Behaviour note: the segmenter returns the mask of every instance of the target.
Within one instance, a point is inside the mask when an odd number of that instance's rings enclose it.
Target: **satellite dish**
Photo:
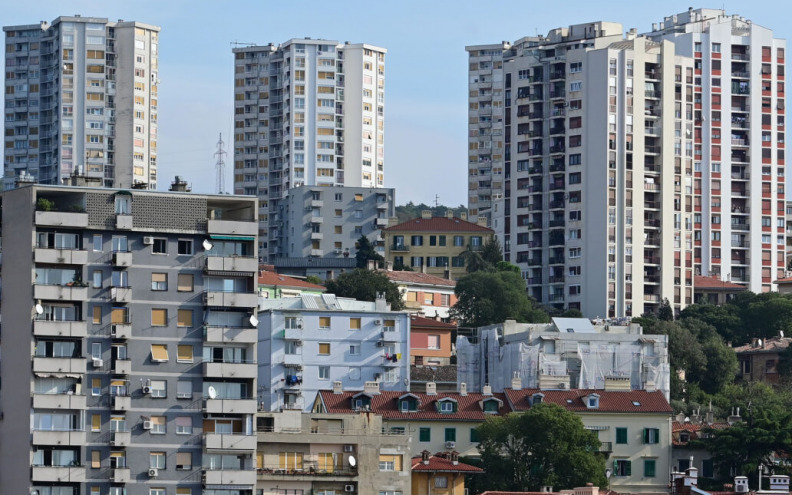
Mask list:
[[[208,389],[208,395],[210,399],[216,399],[217,395],[217,391],[216,390],[213,386],[209,386]]]
[[[205,239],[202,244],[203,248],[206,250],[210,250],[213,248],[213,244],[207,239]]]
[[[35,310],[38,315],[43,314],[44,310],[43,306],[39,303],[38,302],[35,306]]]
[[[350,466],[355,467],[356,467],[357,462],[354,456],[352,455],[351,454],[348,458],[348,462]]]
[[[250,324],[254,327],[257,327],[259,322],[258,318],[254,315],[251,315],[249,319]]]

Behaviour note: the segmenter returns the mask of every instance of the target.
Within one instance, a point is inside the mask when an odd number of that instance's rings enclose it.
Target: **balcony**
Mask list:
[[[79,301],[87,301],[87,297],[88,291],[87,287],[77,286],[49,285],[34,284],[34,299],[58,300]]]
[[[80,465],[73,466],[33,466],[31,480],[35,482],[60,482],[81,483],[86,481],[86,468]]]
[[[131,396],[114,395],[116,396],[112,396],[112,405],[111,407],[113,411],[128,411],[131,407]]]
[[[221,256],[207,256],[206,258],[205,267],[206,271],[224,271],[243,272],[256,273],[258,269],[258,261],[256,257],[232,256],[227,257]]]
[[[36,263],[64,264],[75,265],[86,265],[88,256],[86,251],[82,250],[41,248],[39,247],[34,249],[34,259]]]
[[[118,303],[128,303],[132,302],[132,287],[111,287],[111,298],[113,302]]]
[[[323,240],[324,236],[323,237],[323,233],[319,232],[311,232],[310,239],[313,240]]]
[[[310,254],[310,256],[318,257],[322,257],[324,254],[324,250],[320,249],[311,249]]]
[[[51,409],[78,410],[85,409],[86,405],[86,396],[67,393],[55,394],[33,394],[33,408]]]
[[[217,326],[204,326],[204,338],[205,342],[214,343],[232,342],[237,343],[257,343],[258,339],[258,332],[256,328],[229,327]]]
[[[302,354],[285,354],[283,358],[282,365],[289,367],[302,367],[303,361]]]
[[[604,453],[609,453],[613,452],[612,442],[601,442],[601,444],[599,448],[599,452]]]
[[[403,244],[398,244],[396,245],[392,245],[391,247],[391,251],[394,252],[407,252],[410,250],[410,246]]]
[[[113,253],[111,262],[113,266],[118,267],[127,267],[132,265],[133,259],[131,252],[123,252],[119,251]]]
[[[247,236],[253,237],[257,235],[258,231],[258,222],[254,221],[211,220],[208,220],[207,227],[207,232],[210,234],[221,234]]]
[[[130,468],[115,468],[110,470],[110,482],[115,483],[131,483],[131,472]]]
[[[47,320],[35,319],[33,325],[33,329],[34,335],[39,336],[77,337],[87,337],[87,325],[85,321],[69,321]]]
[[[132,371],[132,361],[128,359],[116,359],[113,364],[113,373],[116,374],[129,375]]]
[[[208,306],[223,307],[231,307],[254,308],[258,307],[258,295],[254,293],[231,292],[213,291],[208,291],[204,293],[205,304]]]
[[[35,225],[40,226],[66,227],[75,228],[84,228],[88,227],[88,213],[52,211],[35,211]]]
[[[204,447],[208,450],[236,450],[255,451],[257,446],[257,435],[230,434],[210,433],[204,433]]]
[[[116,230],[131,230],[133,227],[133,219],[132,215],[124,214],[116,214]]]
[[[84,431],[71,430],[67,431],[43,430],[33,430],[33,445],[50,445],[73,446],[81,446],[85,444],[86,440],[86,432]]]
[[[203,470],[203,483],[210,485],[246,485],[251,486],[256,484],[257,477],[257,473],[255,469],[235,470],[225,469],[227,470]]]
[[[86,360],[82,358],[50,357],[33,357],[33,371],[37,373],[63,373],[84,374],[86,371]]]
[[[386,218],[377,218],[376,217],[375,222],[376,227],[381,228],[387,227],[388,223],[388,219]]]
[[[112,434],[110,442],[112,446],[121,447],[126,447],[130,445],[131,441],[131,432],[127,431],[114,431],[110,433]]]
[[[111,325],[111,338],[118,339],[130,339],[132,332],[132,327],[131,323],[116,323]]]
[[[257,366],[254,362],[246,363],[223,363],[203,362],[203,373],[204,377],[249,378],[247,379],[257,378]]]
[[[225,413],[232,414],[255,414],[257,411],[257,404],[255,399],[204,399],[204,413],[221,414]]]

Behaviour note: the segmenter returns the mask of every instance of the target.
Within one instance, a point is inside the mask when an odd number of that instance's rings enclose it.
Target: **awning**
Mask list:
[[[211,234],[210,237],[211,239],[224,240],[250,241],[254,241],[254,236],[249,236],[227,235],[217,235]]]
[[[246,277],[250,276],[250,274],[255,272],[228,271],[212,270],[207,270],[207,272],[213,276],[224,277]],[[207,291],[212,292],[209,288]]]
[[[115,193],[117,195],[127,195],[132,196],[132,192],[128,190],[120,190]]]
[[[40,378],[72,378],[79,379],[83,378],[83,374],[63,373],[40,372],[36,372],[35,375]]]

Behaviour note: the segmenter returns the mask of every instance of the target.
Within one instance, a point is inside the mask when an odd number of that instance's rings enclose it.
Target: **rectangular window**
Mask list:
[[[193,357],[193,345],[177,345],[177,362],[188,363],[192,363],[194,358]]]
[[[616,443],[619,444],[627,444],[628,442],[627,428],[625,427],[617,427],[616,430]]]
[[[91,468],[94,469],[99,469],[101,466],[101,451],[99,450],[92,450],[91,453]]]
[[[480,435],[478,429],[474,427],[470,429],[470,442],[475,443],[479,443],[480,441]]]
[[[353,330],[360,330],[361,328],[361,318],[357,317],[359,318],[350,318],[350,329]]]
[[[631,476],[631,461],[624,459],[618,459],[614,461],[614,470],[613,475],[622,477]]]
[[[165,398],[167,395],[167,382],[163,380],[151,380],[151,398]]]
[[[352,355],[360,355],[361,344],[351,344],[349,347],[349,354]]]
[[[101,324],[102,322],[102,310],[101,306],[95,305],[93,308],[92,323],[95,324]]]
[[[444,438],[446,442],[451,441],[456,441],[456,428],[445,428],[444,434]]]
[[[167,326],[167,309],[156,308],[151,310],[151,322],[152,326]]]
[[[94,234],[93,236],[93,240],[92,245],[93,251],[100,252],[103,250],[103,236],[100,234]]]
[[[101,394],[102,385],[101,382],[101,378],[93,378],[92,380],[91,395],[94,396],[100,396]]]
[[[151,416],[150,420],[152,425],[151,432],[153,434],[166,434],[166,420],[165,416]]]
[[[194,275],[190,274],[183,274],[178,274],[177,289],[178,292],[192,292],[194,289]]]
[[[193,241],[189,240],[179,239],[178,242],[178,252],[177,250],[178,255],[193,255]]]
[[[655,428],[644,428],[643,433],[644,444],[655,444],[659,443],[659,429]]]
[[[192,399],[192,382],[188,380],[178,380],[177,383],[177,389],[176,393],[177,395],[177,399]]]
[[[319,343],[319,355],[329,355],[331,347],[330,348],[330,343]]]
[[[331,317],[319,317],[319,328],[328,329],[330,328],[331,321]]]
[[[111,311],[111,324],[126,324],[130,323],[128,308],[124,307],[114,307]]]
[[[395,455],[379,454],[379,471],[394,471],[398,472],[402,471],[402,455]]]
[[[431,440],[431,428],[427,427],[423,427],[419,428],[419,441],[422,442],[430,442]]]
[[[434,480],[434,487],[443,489],[448,488],[448,476],[445,476],[435,475]]]
[[[176,470],[192,470],[192,452],[176,452]],[[188,416],[187,418],[176,418],[179,419],[184,419],[191,420]]]
[[[167,345],[163,344],[151,344],[151,358],[153,362],[168,362],[168,356]]]
[[[167,291],[167,273],[152,273],[151,278],[151,291]]]
[[[95,414],[91,415],[91,431],[93,432],[97,432],[101,431],[101,415],[99,414]]]
[[[165,463],[166,456],[164,452],[150,452],[150,468],[165,469],[166,464]]]
[[[92,287],[95,288],[101,288],[102,286],[103,274],[102,270],[94,270],[92,273]]]
[[[182,327],[193,328],[193,310],[185,309],[178,309],[177,316],[177,326]]]
[[[329,380],[330,378],[330,367],[328,366],[319,366],[318,369],[318,378],[321,380]]]
[[[152,253],[157,254],[167,254],[167,239],[163,238],[155,238],[152,247]]]
[[[656,460],[652,459],[644,459],[644,477],[656,477]]]

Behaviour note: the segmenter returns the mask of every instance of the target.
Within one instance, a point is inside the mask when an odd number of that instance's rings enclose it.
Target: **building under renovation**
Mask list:
[[[550,324],[523,324],[512,320],[479,328],[476,337],[459,336],[457,340],[458,384],[466,383],[469,391],[480,392],[484,385],[490,385],[493,392],[500,392],[510,387],[513,378],[519,378],[525,388],[560,389],[662,390],[668,400],[670,387],[667,335],[645,335],[641,326],[627,322],[618,325],[594,323],[584,318],[554,318]]]

